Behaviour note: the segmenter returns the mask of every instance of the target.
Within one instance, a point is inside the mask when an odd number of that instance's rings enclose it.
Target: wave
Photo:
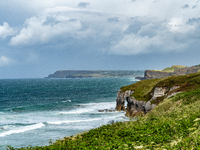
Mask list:
[[[21,128],[14,130],[7,131],[2,133],[0,133],[0,137],[4,137],[8,135],[19,133],[26,132],[27,131],[34,130],[39,128],[43,128],[41,127],[46,126],[42,123],[38,123],[38,124],[31,125]]]
[[[72,111],[66,112],[59,112],[59,114],[79,114],[86,113],[94,111],[94,109],[89,109],[85,108],[87,109],[77,109]]]
[[[130,81],[141,81],[139,79],[135,79],[135,76],[133,79],[132,77]]]
[[[58,113],[62,115],[78,114],[92,113],[101,113],[97,110],[102,110],[109,109],[114,110],[114,108],[116,104],[116,102],[104,102],[100,103],[91,103],[81,104],[77,106],[82,108],[76,108],[75,110],[67,111],[62,111]],[[106,112],[101,112],[104,113]]]
[[[72,101],[70,100],[66,100],[68,101],[62,101],[63,103],[70,102]]]
[[[0,114],[3,115],[6,113],[0,111]]]
[[[82,122],[89,122],[93,121],[102,120],[102,118],[96,118],[94,119],[80,120],[75,120],[61,121],[47,122],[48,124],[52,124],[56,125],[61,124],[73,123]]]
[[[82,120],[73,120],[61,121],[47,122],[47,124],[52,124],[57,125],[62,124],[73,123],[86,122],[99,121],[100,120],[104,121],[108,120],[106,121],[114,119],[118,119],[122,120],[125,119],[124,116],[124,114],[122,113],[119,114],[114,116],[105,117],[105,115],[103,118],[103,116],[99,118],[88,119]]]

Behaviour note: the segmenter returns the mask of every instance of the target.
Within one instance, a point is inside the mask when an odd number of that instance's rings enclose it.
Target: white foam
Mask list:
[[[40,128],[41,128],[46,125],[42,124],[44,123],[39,123],[37,124],[28,126],[14,130],[7,131],[2,133],[0,133],[0,137],[5,137],[5,136],[17,133],[20,133],[28,131],[33,130]]]
[[[117,119],[124,119],[124,114],[120,114],[115,116],[109,117],[104,118],[107,120],[119,118]]]
[[[90,109],[84,108],[86,109],[77,109],[72,111],[66,112],[59,112],[59,114],[80,114],[94,111],[94,109]]]
[[[6,114],[4,112],[0,112],[0,114]]]
[[[64,112],[59,112],[59,114],[79,114],[91,112],[99,113],[99,111],[97,110],[101,109],[99,110],[110,109],[114,109],[116,104],[116,102],[104,102],[100,103],[94,103],[80,104],[81,105],[86,107],[82,108],[78,108],[74,110],[65,112],[63,111]]]
[[[116,104],[116,102],[103,102],[99,103],[91,103],[83,104],[81,105],[88,106],[115,106]]]
[[[139,79],[135,79],[135,76],[133,79],[132,77],[130,81],[141,81]]]
[[[70,102],[72,101],[70,100],[66,100],[68,101],[62,101],[63,103]]]
[[[63,124],[71,123],[84,122],[89,122],[93,121],[102,120],[102,118],[97,118],[93,119],[81,120],[74,120],[62,121],[48,122],[46,123],[51,124],[56,124],[54,125]]]

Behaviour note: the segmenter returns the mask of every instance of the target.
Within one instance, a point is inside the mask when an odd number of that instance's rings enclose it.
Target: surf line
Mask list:
[[[45,125],[43,123],[39,123],[37,124],[28,126],[17,130],[12,130],[4,132],[0,134],[0,137],[4,137],[8,135],[19,133],[20,133],[28,131],[33,130],[44,127]]]

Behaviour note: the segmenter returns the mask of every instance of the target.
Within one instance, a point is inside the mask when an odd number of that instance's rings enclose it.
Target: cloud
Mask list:
[[[20,46],[45,45],[51,44],[56,46],[59,43],[64,44],[63,49],[69,46],[66,44],[72,45],[72,43],[76,43],[76,47],[82,47],[84,40],[86,49],[91,49],[90,44],[91,40],[95,51],[96,50],[102,49],[106,53],[125,55],[132,55],[148,53],[161,52],[182,51],[191,46],[193,41],[199,37],[195,33],[199,33],[198,25],[198,13],[197,9],[184,9],[197,4],[186,0],[183,1],[179,0],[175,1],[171,0],[167,1],[143,0],[139,1],[121,0],[117,3],[113,0],[110,0],[112,7],[104,1],[94,1],[88,0],[87,2],[73,1],[68,1],[58,0],[48,4],[48,8],[42,9],[44,10],[26,20],[24,24],[17,34],[12,36],[10,43],[13,46],[22,45]],[[34,0],[37,2],[37,6],[41,2]],[[60,6],[56,6],[59,4],[63,4]]]
[[[81,22],[77,21],[76,19],[72,19],[67,17],[63,15],[59,15],[50,14],[46,15],[37,17],[33,17],[29,19],[27,19],[25,23],[25,27],[19,32],[19,34],[13,37],[12,38],[10,42],[11,45],[33,45],[37,43],[43,44],[46,43],[50,42],[53,38],[59,38],[66,37],[64,38],[70,37],[74,37],[78,38],[82,36],[79,35],[80,29],[81,31],[82,26]]]
[[[88,6],[89,4],[90,6],[90,3],[80,2],[78,5],[78,7],[84,8]]]
[[[109,52],[113,54],[124,55],[133,55],[159,52],[173,52],[171,51],[178,52],[183,51],[187,48],[192,44],[193,39],[197,38],[198,37],[193,37],[192,38],[191,33],[195,31],[197,32],[197,27],[191,26],[189,25],[181,19],[177,18],[172,18],[171,20],[167,21],[163,21],[152,19],[150,22],[149,20],[145,21],[143,19],[137,20],[139,19],[135,19],[133,23],[129,25],[122,36],[122,38],[117,41],[112,41],[112,44],[110,48]]]
[[[119,17],[114,17],[112,18],[108,18],[108,22],[119,22]]]
[[[12,65],[10,64],[13,64],[14,61],[11,59],[5,56],[1,56],[0,59],[0,67]]]
[[[0,26],[0,38],[1,38],[5,39],[6,37],[11,36],[15,34],[15,32],[13,28],[11,28],[7,22],[3,22],[3,24],[4,25]]]
[[[197,23],[197,24],[200,23],[200,18],[190,18],[189,20],[188,18],[187,24],[192,25],[193,25]]]
[[[190,7],[188,6],[190,5],[186,4],[181,8],[185,9]]]

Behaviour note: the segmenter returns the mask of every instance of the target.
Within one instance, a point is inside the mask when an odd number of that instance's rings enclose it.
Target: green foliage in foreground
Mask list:
[[[134,118],[138,121],[121,122],[110,125],[106,125],[79,135],[64,138],[64,139],[55,141],[48,146],[37,147],[31,147],[16,149],[9,147],[10,150],[63,150],[67,149],[72,150],[76,150],[81,149],[85,150],[102,149],[112,150],[117,149],[121,150],[136,149],[175,149],[200,149],[200,90],[195,90],[177,94],[177,95],[170,98],[166,99],[162,102],[149,113],[144,117]]]

